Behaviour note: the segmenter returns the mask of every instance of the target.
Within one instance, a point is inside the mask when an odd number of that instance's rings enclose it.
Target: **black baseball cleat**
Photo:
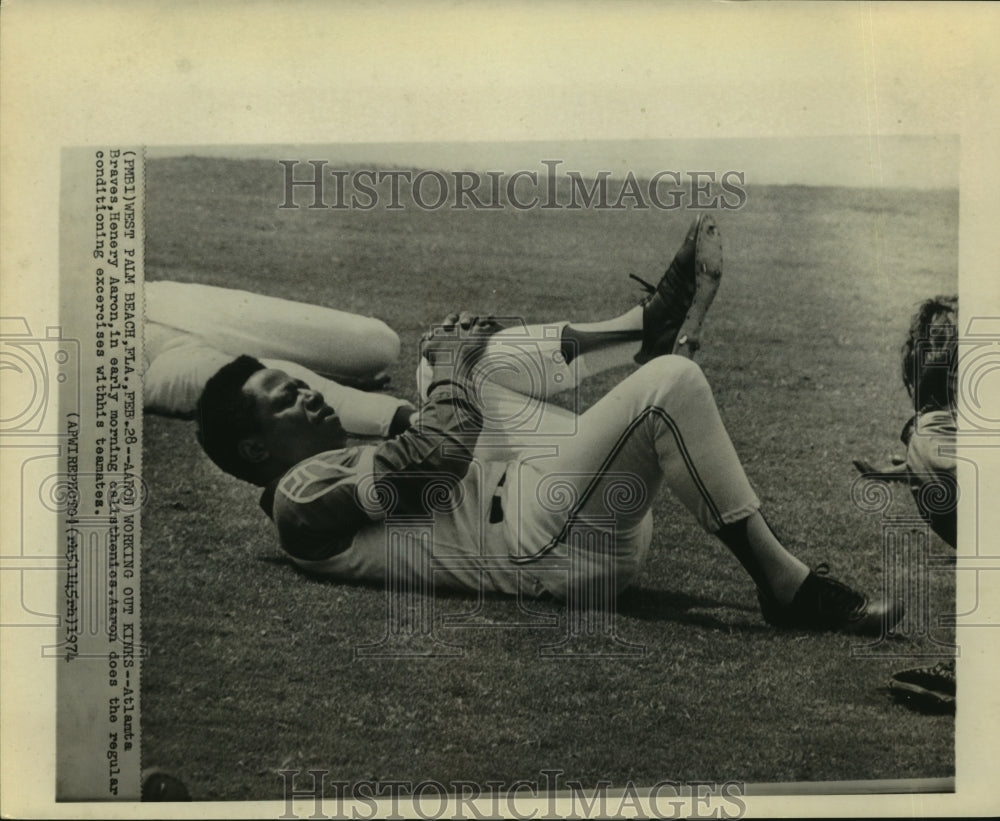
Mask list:
[[[825,568],[821,567],[818,572],[810,571],[789,605],[782,605],[769,593],[758,588],[758,598],[764,620],[775,627],[821,631],[836,631],[859,635],[886,636],[903,617],[903,605],[898,602],[890,603],[885,601],[873,603],[864,595],[825,574]]]
[[[947,662],[941,662],[931,667],[913,668],[896,672],[890,678],[886,686],[894,697],[901,702],[916,709],[931,712],[943,712],[954,711],[956,694],[956,673],[954,660]]]
[[[142,780],[141,787],[141,802],[187,802],[192,800],[187,788],[184,783],[177,778],[155,767],[143,769],[141,776]]]
[[[702,213],[691,224],[682,244],[658,284],[654,286],[630,273],[649,293],[640,303],[643,309],[642,347],[633,359],[642,365],[657,356],[673,353],[691,358],[700,346],[701,327],[719,286],[723,268],[722,240],[714,219]]]

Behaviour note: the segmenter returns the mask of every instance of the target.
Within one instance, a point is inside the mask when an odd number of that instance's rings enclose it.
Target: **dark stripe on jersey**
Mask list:
[[[696,469],[677,424],[665,410],[657,406],[648,406],[632,421],[612,447],[608,455],[568,516],[559,534],[535,554],[528,556],[511,556],[510,560],[515,563],[527,563],[537,560],[562,541],[580,511],[594,493],[604,474],[609,468],[637,427],[644,422],[649,415],[656,415],[663,421],[674,436],[675,443],[691,479],[708,508],[720,527],[724,524],[720,511]]]

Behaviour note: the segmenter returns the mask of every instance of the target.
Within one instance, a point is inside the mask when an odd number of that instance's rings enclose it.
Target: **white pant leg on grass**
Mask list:
[[[194,413],[197,401],[208,379],[222,367],[232,361],[236,357],[208,345],[194,335],[147,320],[144,325],[143,407],[145,411],[173,416],[189,417]]]
[[[146,323],[147,349],[154,340],[162,339],[166,346],[158,344],[153,356],[147,358],[149,363],[143,376],[143,401],[145,411],[172,416],[190,417],[194,414],[197,402],[208,379],[222,367],[233,360],[234,356],[204,344],[198,337],[173,329]],[[267,367],[279,369],[319,390],[338,414],[346,431],[359,436],[386,436],[396,410],[400,407],[412,407],[411,403],[384,393],[366,392],[338,384],[294,362],[265,358],[260,361]]]
[[[309,364],[323,371],[369,377],[391,364],[398,353],[398,336],[380,321],[330,309],[210,286],[169,282],[147,282],[146,287],[144,409],[168,415],[190,416],[208,379],[220,368],[242,353],[260,358],[266,366],[280,369],[318,389],[340,416],[346,431],[358,435],[386,435],[397,408],[411,404],[386,394],[368,393],[344,386],[310,369]],[[296,355],[294,360],[275,356],[275,350]],[[329,332],[320,332],[322,325],[329,325]],[[319,352],[307,350],[314,343]]]
[[[286,300],[243,291],[199,284],[163,281],[145,283],[145,315],[147,320],[197,336],[207,345],[234,356],[242,354],[291,361],[332,378],[372,377],[393,364],[398,357],[400,344],[397,334],[380,320],[320,306]]]
[[[561,440],[553,439],[550,454],[525,452],[503,490],[503,505],[510,541],[528,572],[555,595],[565,595],[565,575],[545,573],[547,563],[568,558],[567,533],[572,525],[592,526],[597,532],[613,526],[614,585],[621,590],[637,573],[648,550],[651,535],[650,508],[662,485],[666,484],[708,533],[748,516],[759,508],[759,501],[748,480],[721,419],[710,388],[698,365],[683,357],[667,356],[652,360],[622,382],[578,418],[576,433]],[[593,545],[593,555],[587,555],[588,548],[576,545],[579,574],[607,573],[606,546]]]
[[[536,463],[548,470],[575,472],[588,480],[599,472],[613,469],[633,475],[651,488],[646,500],[650,502],[661,479],[666,482],[707,531],[713,532],[724,525],[746,517],[760,506],[723,424],[710,387],[700,367],[685,357],[665,356],[654,359],[622,381],[592,407],[579,416],[543,400],[547,397],[574,387],[593,372],[576,367],[586,356],[567,364],[561,355],[558,331],[539,343],[540,329],[560,329],[565,323],[552,326],[530,326],[524,343],[502,331],[493,339],[474,373],[483,379],[477,386],[484,395],[485,430],[519,427],[511,422],[539,414],[538,426],[525,425],[521,435],[527,444],[543,440],[559,453]],[[606,358],[602,369],[632,361],[621,353],[616,359]],[[550,432],[570,434],[565,442],[547,436]]]

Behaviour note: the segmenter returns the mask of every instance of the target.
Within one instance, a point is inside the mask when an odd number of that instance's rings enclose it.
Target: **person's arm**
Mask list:
[[[458,482],[467,472],[483,423],[482,414],[470,387],[469,374],[483,352],[489,337],[500,328],[491,318],[482,320],[467,313],[453,313],[421,338],[420,354],[430,367],[430,383],[426,390],[428,400],[406,431],[376,448],[373,463],[373,477],[376,483],[382,482],[391,489],[383,512],[396,515],[428,512],[423,497],[425,488],[433,482],[440,491],[450,481]]]
[[[326,559],[348,548],[355,533],[367,524],[392,515],[409,515],[428,512],[424,490],[432,482],[438,491],[453,481],[456,485],[467,472],[483,422],[482,414],[466,384],[468,373],[484,347],[491,325],[474,321],[459,330],[457,315],[452,322],[438,327],[447,330],[425,338],[422,352],[431,364],[433,378],[426,403],[405,432],[378,445],[317,455],[294,468],[279,482],[275,498],[275,517],[283,547],[296,558],[312,560]]]
[[[433,382],[428,402],[413,419],[410,427],[400,435],[375,446],[372,477],[376,486],[383,485],[390,491],[381,512],[387,515],[410,515],[428,512],[423,495],[428,484],[433,482],[440,491],[459,482],[468,470],[483,422],[481,412],[463,383],[449,380]]]

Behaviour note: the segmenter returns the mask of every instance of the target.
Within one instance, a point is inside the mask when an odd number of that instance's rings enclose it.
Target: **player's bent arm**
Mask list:
[[[397,437],[377,445],[320,453],[289,470],[275,486],[273,502],[263,504],[277,524],[281,546],[295,558],[313,561],[332,557],[346,550],[359,530],[388,516],[428,512],[424,490],[432,483],[460,482],[468,470],[483,419],[461,385],[442,383],[431,392],[431,399],[408,430]]]
[[[391,489],[385,512],[403,515],[426,512],[424,490],[430,483],[459,482],[467,473],[483,422],[480,412],[461,385],[445,382],[434,386],[430,393],[430,401],[413,420],[411,427],[402,434],[377,446],[374,453],[372,474],[376,483],[383,483]]]
[[[462,454],[457,469],[464,474],[483,425],[482,413],[471,400],[463,385],[448,381],[433,384],[428,403],[410,417],[408,428],[398,436],[376,446],[376,467],[383,467],[388,471],[400,470],[429,458],[443,448],[449,452]]]

